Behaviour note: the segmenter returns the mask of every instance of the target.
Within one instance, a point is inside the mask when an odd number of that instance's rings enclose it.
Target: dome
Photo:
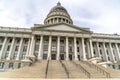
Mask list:
[[[58,2],[56,6],[52,8],[50,12],[61,11],[67,12],[67,10],[63,7],[62,7],[60,2]]]
[[[58,2],[56,6],[52,8],[47,16],[48,17],[44,20],[44,24],[52,24],[64,22],[64,23],[73,24],[73,22],[70,17],[70,16],[67,11],[63,6],[62,7],[60,2]]]

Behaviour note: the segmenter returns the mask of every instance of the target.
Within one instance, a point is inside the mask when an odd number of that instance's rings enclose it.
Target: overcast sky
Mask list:
[[[58,1],[60,1],[62,6],[66,8],[72,19],[75,25],[82,27],[87,27],[91,29],[91,31],[99,33],[108,33],[112,34],[116,33],[120,34],[120,0],[0,0],[0,26],[11,27],[22,27],[29,28],[35,24],[43,24],[43,22],[46,17],[46,16],[49,12],[51,8],[55,6]]]

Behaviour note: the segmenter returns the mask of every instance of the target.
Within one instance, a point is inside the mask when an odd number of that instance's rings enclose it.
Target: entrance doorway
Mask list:
[[[64,60],[64,54],[60,54],[60,60]]]
[[[69,60],[72,60],[73,59],[72,54],[69,54]]]
[[[56,60],[56,54],[51,54],[51,60]]]

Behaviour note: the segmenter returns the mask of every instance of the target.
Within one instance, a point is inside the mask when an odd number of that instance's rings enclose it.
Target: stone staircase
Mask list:
[[[48,67],[47,76],[46,78],[50,79],[54,78],[52,79],[57,78],[67,78],[67,75],[64,69],[61,64],[58,60],[50,60],[49,63]]]
[[[84,79],[91,78],[96,78],[94,79],[103,78],[120,78],[120,72],[119,70],[115,70],[110,68],[106,68],[96,64],[91,63],[93,62],[83,61],[67,61],[51,60],[39,60],[37,61],[30,66],[28,66],[18,69],[10,70],[6,72],[0,72],[0,78],[35,78],[46,79],[44,78],[51,79],[65,79],[69,78],[71,79],[75,79],[86,78]]]
[[[46,60],[41,60],[43,61],[38,61],[30,66],[28,66],[18,69],[11,70],[6,72],[1,72],[0,74],[0,78],[45,78],[45,74],[47,62]]]
[[[96,70],[96,69],[89,66],[84,62],[82,61],[74,61],[75,64],[80,65],[86,69],[86,72],[87,70],[90,74],[90,78],[106,78],[106,76]]]
[[[66,67],[69,73],[69,77],[70,79],[79,78],[87,78],[87,76],[78,68],[72,63],[70,62],[72,61],[62,61],[62,62]]]
[[[113,69],[109,67],[106,68],[97,64],[93,64],[92,62],[87,62],[89,65],[94,66],[98,66],[102,69],[108,72],[109,74],[110,72],[110,78],[120,78],[120,70]]]

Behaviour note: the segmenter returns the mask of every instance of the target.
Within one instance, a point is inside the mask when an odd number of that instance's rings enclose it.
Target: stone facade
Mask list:
[[[18,68],[23,67],[29,65],[37,60],[37,59],[42,60],[90,60],[94,62],[107,67],[109,66],[115,68],[120,69],[119,60],[120,62],[120,35],[112,34],[106,34],[94,33],[88,28],[79,27],[74,25],[72,20],[69,15],[67,11],[64,7],[63,8],[59,2],[54,8],[53,7],[45,20],[43,25],[39,24],[34,24],[34,26],[30,28],[20,28],[4,27],[0,27],[0,70],[4,71],[5,70]]]

